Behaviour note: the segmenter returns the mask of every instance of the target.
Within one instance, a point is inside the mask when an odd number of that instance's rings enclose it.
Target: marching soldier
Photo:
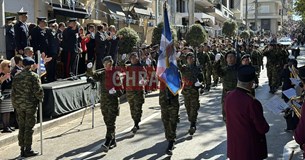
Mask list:
[[[263,56],[259,50],[258,49],[259,45],[258,44],[254,44],[252,49],[251,47],[250,49],[250,54],[253,67],[255,67],[258,78],[259,78],[261,70],[261,66],[262,68],[263,69],[264,69],[263,60]]]
[[[16,47],[19,54],[23,55],[23,52],[24,48],[28,46],[29,30],[28,25],[26,23],[28,17],[27,16],[27,12],[17,12],[19,18],[18,22],[14,25],[15,39]]]
[[[179,95],[174,95],[168,88],[164,82],[160,81],[159,103],[161,107],[161,117],[163,124],[165,132],[165,136],[168,142],[168,146],[166,150],[167,155],[172,155],[172,152],[174,148],[174,144],[176,140],[176,131],[177,125],[179,121],[179,106],[180,108],[179,101]]]
[[[12,90],[11,97],[13,105],[17,112],[17,119],[19,127],[19,133],[18,135],[19,145],[21,148],[21,157],[26,157],[35,156],[39,153],[34,151],[31,149],[33,133],[33,128],[36,122],[36,115],[37,109],[39,102],[42,102],[44,94],[41,84],[39,76],[35,73],[31,71],[32,66],[36,62],[31,58],[26,56],[23,60],[24,69],[18,74],[16,74],[12,83]]]
[[[16,46],[15,40],[14,23],[15,17],[6,17],[6,23],[5,27],[6,33],[5,31],[6,35],[5,33],[6,39],[6,59],[10,60],[15,56]]]
[[[195,62],[194,55],[191,51],[190,53],[188,53],[186,57],[187,61],[187,64],[179,67],[181,71],[182,75],[183,87],[182,93],[184,97],[185,105],[187,111],[188,119],[191,124],[190,125],[189,134],[192,135],[195,133],[196,129],[196,125],[199,107],[200,107],[199,98],[199,93],[198,89],[202,86],[201,81],[202,83],[203,79],[200,69],[196,66]]]
[[[198,60],[202,69],[202,73],[204,78],[204,82],[206,87],[204,88],[208,91],[210,90],[211,82],[211,76],[212,66],[209,52],[209,48],[208,48],[207,44],[203,44],[205,45],[201,45],[199,49]]]
[[[277,67],[276,69],[277,65],[278,57],[274,42],[273,44],[272,42],[268,47],[267,50],[264,51],[263,55],[267,57],[267,62],[266,66],[267,70],[267,75],[269,83],[270,90],[269,92],[273,94],[276,92],[277,88]]]
[[[144,88],[146,76],[146,71],[144,67],[140,64],[139,59],[139,58],[136,52],[132,52],[134,53],[131,53],[130,58],[131,65],[126,67],[126,73],[125,71],[126,77],[125,85],[127,100],[130,106],[131,115],[134,122],[134,127],[133,127],[131,132],[136,133],[139,128],[139,122],[141,121],[142,113],[142,106],[144,103],[145,99]]]
[[[119,97],[123,94],[120,79],[118,76],[118,73],[114,67],[113,69],[113,61],[111,57],[112,56],[107,56],[103,59],[103,63],[105,70],[101,72],[93,72],[92,69],[92,63],[88,63],[88,68],[87,75],[92,77],[95,80],[100,82],[101,94],[100,101],[101,109],[105,124],[106,124],[107,129],[105,142],[101,147],[104,152],[108,152],[108,150],[113,148],[116,147],[115,131],[116,125],[115,127],[116,117],[119,116]],[[114,75],[115,76],[116,76],[115,80],[113,80]]]
[[[227,93],[235,88],[237,84],[237,70],[239,66],[236,61],[237,57],[236,56],[236,52],[232,50],[230,51],[228,51],[225,56],[226,64],[227,65],[222,66],[220,61],[217,62],[217,71],[219,75],[222,79],[223,81],[222,100],[222,110],[223,120],[226,121],[226,115],[224,109],[224,99]]]

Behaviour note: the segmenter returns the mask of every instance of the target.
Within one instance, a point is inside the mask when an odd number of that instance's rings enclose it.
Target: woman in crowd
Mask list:
[[[79,36],[80,34],[79,40],[81,49],[81,53],[79,55],[79,62],[78,73],[80,73],[81,74],[86,72],[86,67],[85,62],[86,60],[87,48],[86,44],[90,41],[90,35],[85,36],[84,29],[85,28],[81,27],[79,29]]]
[[[10,126],[10,113],[14,111],[14,110],[12,106],[10,95],[11,89],[12,79],[10,73],[10,61],[8,60],[3,60],[0,65],[1,71],[0,76],[1,90],[3,97],[3,99],[0,105],[0,112],[2,115],[3,129],[2,133],[10,133],[15,130]]]

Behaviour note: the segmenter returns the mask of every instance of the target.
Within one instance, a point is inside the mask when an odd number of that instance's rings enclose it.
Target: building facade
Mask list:
[[[285,8],[285,1],[281,0],[257,0],[257,20],[256,18],[257,24],[257,28],[255,25],[255,10],[256,10],[254,1],[248,1],[248,9],[244,4],[244,18],[246,14],[247,11],[248,15],[248,22],[249,28],[255,31],[259,31],[264,34],[275,34],[279,31],[281,30],[281,25],[282,21],[284,21],[288,19],[287,15],[288,11],[287,9],[283,8],[283,5]]]

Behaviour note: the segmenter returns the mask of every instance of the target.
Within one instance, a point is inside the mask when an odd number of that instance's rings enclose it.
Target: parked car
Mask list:
[[[284,38],[280,38],[278,41],[278,43],[282,44],[283,45],[289,45],[289,46],[293,44],[293,40],[292,42],[291,38],[287,37],[282,37]]]

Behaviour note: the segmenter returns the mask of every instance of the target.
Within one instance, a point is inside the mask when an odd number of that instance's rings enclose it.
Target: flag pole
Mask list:
[[[41,151],[40,152],[42,156],[43,154],[43,142],[42,127],[42,102],[39,102],[39,110],[40,126],[40,147]],[[41,70],[41,54],[39,50],[37,51],[38,61],[38,66],[37,73],[40,78]]]

